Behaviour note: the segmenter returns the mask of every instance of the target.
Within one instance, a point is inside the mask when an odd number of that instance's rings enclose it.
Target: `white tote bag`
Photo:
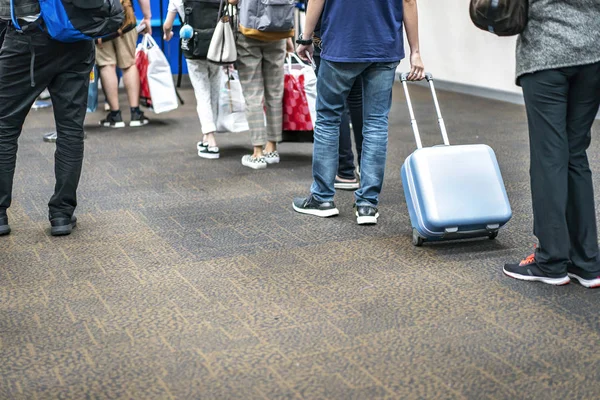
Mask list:
[[[220,64],[230,64],[236,62],[237,58],[237,52],[234,34],[232,29],[231,16],[229,11],[229,5],[225,9],[225,14],[219,19],[208,50],[207,59],[209,61]],[[221,16],[221,9],[219,9],[219,16]],[[220,4],[222,9],[223,4],[223,0]]]
[[[141,46],[142,50],[145,51],[148,57],[148,68],[147,75],[153,110],[157,114],[174,110],[178,108],[178,101],[170,65],[167,59],[154,39],[149,34],[145,34],[142,41]]]
[[[312,122],[314,127],[316,120],[316,110],[317,88],[317,77],[313,68],[305,63],[294,53],[287,53],[286,63],[284,69],[285,74],[290,74],[296,77],[303,75],[304,77],[304,87]]]
[[[249,127],[245,113],[246,109],[246,103],[244,98],[241,84],[239,80],[238,72],[231,66],[221,68],[220,74],[220,89],[218,103],[217,132],[231,132],[235,133],[248,131]]]

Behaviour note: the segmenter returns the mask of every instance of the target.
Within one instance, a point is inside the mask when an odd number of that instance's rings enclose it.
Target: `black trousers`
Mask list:
[[[359,77],[355,82],[348,95],[346,111],[343,113],[340,128],[338,177],[346,179],[352,179],[356,177],[355,172],[354,154],[352,148],[351,130],[349,125],[351,120],[354,134],[354,140],[356,149],[358,165],[360,166],[362,151],[363,134],[362,136],[363,125],[362,78]],[[314,60],[318,70],[320,63],[320,55],[314,54]]]
[[[563,276],[569,263],[590,272],[600,271],[600,259],[597,232],[595,206],[592,177],[586,152],[591,142],[591,128],[599,109],[600,101],[600,63],[588,65],[543,71],[523,76],[520,80],[525,99],[529,126],[531,161],[530,169],[534,222],[534,233],[539,241],[536,258],[540,268],[550,275]]]
[[[354,134],[354,140],[356,149],[358,165],[360,166],[362,151],[362,145],[363,137],[362,133],[363,127],[362,81],[362,77],[358,77],[348,94],[346,111],[343,116],[340,131],[338,176],[342,178],[349,179],[355,178],[355,173],[354,154],[352,148],[352,143],[349,124],[350,120],[352,123],[352,130]]]
[[[64,217],[71,217],[77,204],[76,193],[81,173],[84,153],[84,135],[83,126],[87,105],[89,75],[95,61],[94,43],[90,42],[62,43],[50,39],[45,33],[38,29],[20,35],[9,25],[0,52],[0,215],[5,214],[12,201],[12,189],[18,143],[24,121],[37,97],[47,87],[50,93],[54,110],[57,132],[55,159],[55,173],[56,179],[55,192],[49,203],[49,218]],[[30,68],[33,59],[34,67]]]

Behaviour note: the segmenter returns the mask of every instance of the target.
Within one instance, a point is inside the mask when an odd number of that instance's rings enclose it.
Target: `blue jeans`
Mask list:
[[[337,175],[341,178],[346,179],[356,179],[356,175],[355,158],[352,147],[350,120],[352,123],[352,130],[354,134],[358,165],[360,167],[362,151],[362,143],[363,139],[362,132],[363,127],[362,80],[359,75],[350,90],[347,100],[347,107],[342,116],[340,128],[339,149],[339,163]],[[318,75],[321,61],[320,54],[315,46],[315,52],[313,59],[317,68]]]
[[[341,63],[321,60],[317,90],[317,118],[314,136],[313,161],[313,183],[310,191],[317,201],[333,201],[335,192],[334,185],[339,159],[339,130],[348,95],[357,78],[361,76],[363,87],[363,143],[361,165],[361,188],[355,192],[356,205],[377,206],[383,182],[386,160],[388,136],[388,115],[391,107],[392,93],[396,69],[399,62],[383,63]]]

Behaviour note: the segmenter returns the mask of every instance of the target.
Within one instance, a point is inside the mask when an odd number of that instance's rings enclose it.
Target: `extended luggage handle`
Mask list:
[[[421,149],[423,147],[420,135],[411,100],[407,84],[409,73],[401,73],[401,82],[402,82],[409,110],[411,120],[411,124],[417,145],[417,149]],[[439,125],[443,139],[444,145],[450,145],[444,121],[441,112],[434,85],[432,73],[426,73],[425,78],[429,84],[437,115]]]

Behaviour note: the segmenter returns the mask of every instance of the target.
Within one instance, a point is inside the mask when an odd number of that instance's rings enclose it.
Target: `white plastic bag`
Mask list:
[[[284,70],[285,74],[290,74],[296,77],[303,75],[304,77],[304,87],[310,114],[313,125],[314,126],[316,122],[316,110],[317,88],[317,77],[313,68],[305,63],[294,53],[288,53]]]
[[[220,89],[218,103],[217,132],[244,132],[250,130],[245,113],[246,109],[246,105],[238,73],[232,66],[222,67],[220,74]]]
[[[148,59],[148,64],[147,77],[152,103],[153,111],[158,114],[174,110],[178,108],[178,100],[169,62],[151,35],[145,34],[140,45],[142,51],[146,52]]]

